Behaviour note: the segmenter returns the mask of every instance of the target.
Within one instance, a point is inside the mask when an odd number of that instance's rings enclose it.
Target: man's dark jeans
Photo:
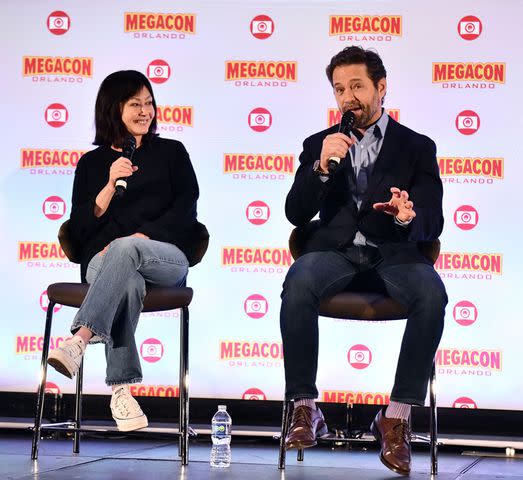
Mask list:
[[[422,263],[410,263],[384,266],[378,248],[353,246],[343,252],[332,251],[308,253],[298,258],[289,270],[283,286],[280,325],[283,343],[286,386],[286,399],[303,398],[318,398],[316,380],[318,357],[318,313],[320,300],[347,289],[359,288],[366,282],[368,289],[382,291],[408,308],[408,317],[400,351],[394,386],[391,393],[391,400],[423,406],[434,356],[440,341],[443,330],[445,307],[448,301],[444,285],[439,276],[431,265]]]

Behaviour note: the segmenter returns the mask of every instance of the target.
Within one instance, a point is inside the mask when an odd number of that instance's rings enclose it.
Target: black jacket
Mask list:
[[[436,156],[436,146],[432,140],[411,130],[389,118],[381,149],[373,169],[366,194],[359,211],[352,197],[348,175],[353,172],[349,156],[342,161],[331,179],[324,183],[313,170],[314,161],[319,159],[323,140],[326,136],[338,131],[338,125],[308,137],[304,142],[300,162],[293,185],[287,197],[285,208],[287,219],[296,226],[305,228],[319,212],[320,224],[310,235],[305,246],[305,252],[343,249],[351,245],[358,230],[369,240],[378,245],[385,263],[390,264],[419,262],[430,263],[418,250],[417,242],[436,240],[443,229],[442,200],[443,191]],[[417,215],[407,227],[396,225],[392,216],[373,210],[372,203],[389,201],[391,197],[390,187],[397,187],[408,192]]]

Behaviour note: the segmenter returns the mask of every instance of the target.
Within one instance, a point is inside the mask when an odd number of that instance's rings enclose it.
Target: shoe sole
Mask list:
[[[373,435],[380,445],[380,455],[379,457],[382,464],[395,473],[405,476],[410,476],[410,471],[401,470],[394,466],[389,463],[384,457],[382,451],[382,438],[377,428],[373,421],[370,430]]]
[[[315,440],[311,442],[288,442],[284,445],[286,450],[295,449],[303,449],[312,447],[317,445],[317,442]],[[316,439],[328,433],[328,427],[324,422],[323,425],[316,433]]]
[[[60,359],[56,357],[48,357],[48,365],[52,366],[56,371],[65,376],[72,379],[76,372],[73,373],[74,370],[67,363],[64,359]]]
[[[148,421],[146,415],[141,416],[133,419],[127,420],[123,420],[117,419],[113,417],[117,425],[118,430],[122,432],[126,432],[138,430],[144,428],[148,427]]]

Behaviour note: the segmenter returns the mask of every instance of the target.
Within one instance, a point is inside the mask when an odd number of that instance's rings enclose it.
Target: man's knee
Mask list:
[[[284,282],[283,287],[282,298],[289,296],[296,297],[306,297],[314,295],[314,272],[306,265],[302,265],[294,263],[289,270]]]

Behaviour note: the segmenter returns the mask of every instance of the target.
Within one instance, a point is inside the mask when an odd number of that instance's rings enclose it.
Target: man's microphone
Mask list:
[[[342,116],[338,132],[346,135],[350,135],[350,132],[355,122],[355,116],[353,112],[348,109]],[[341,159],[338,157],[330,157],[328,160],[328,170],[330,174],[333,174],[337,168],[339,164]]]
[[[132,158],[136,148],[136,141],[134,136],[128,135],[124,140],[122,148],[122,156],[132,161]],[[125,193],[127,186],[127,181],[125,177],[116,180],[115,185],[116,196],[120,197]]]

